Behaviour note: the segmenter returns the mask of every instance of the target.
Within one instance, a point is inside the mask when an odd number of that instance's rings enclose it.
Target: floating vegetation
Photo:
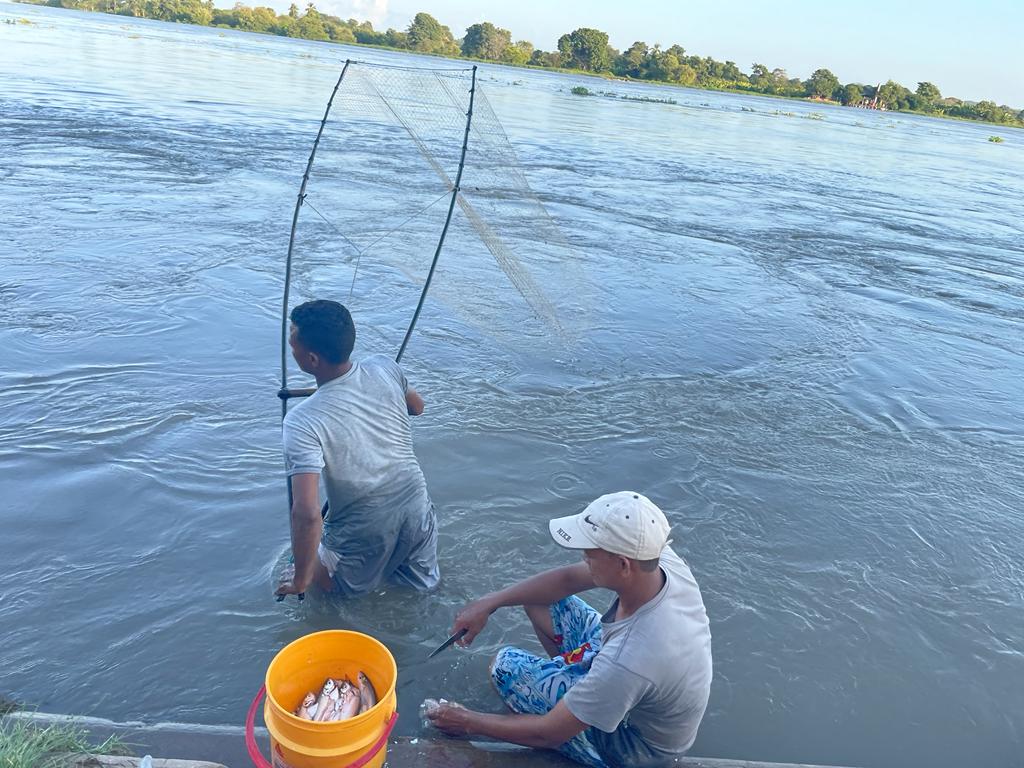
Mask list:
[[[807,119],[818,120],[825,120],[825,115],[818,113],[810,113],[802,116]]]
[[[797,117],[796,113],[792,112],[787,112],[776,109],[773,113],[774,115],[778,116]]]
[[[29,19],[22,17],[15,19],[7,18],[3,19],[3,23],[13,25],[17,24],[26,25],[33,25],[36,23]]]
[[[998,136],[990,136],[988,139],[989,142],[996,143],[1003,143],[1004,139],[1002,137]]]
[[[741,106],[741,111],[745,112],[749,112],[753,113],[757,111],[756,110],[752,108]]]
[[[643,96],[634,96],[622,95],[620,98],[624,100],[649,103],[657,103],[675,105],[678,103],[674,100],[669,98],[661,99]]]
[[[592,91],[583,86],[576,86],[571,89],[571,94],[579,96],[598,96],[611,99],[632,101],[636,102],[665,104],[676,105],[676,101],[669,98],[662,99],[644,96],[634,96],[617,93],[609,91]]]

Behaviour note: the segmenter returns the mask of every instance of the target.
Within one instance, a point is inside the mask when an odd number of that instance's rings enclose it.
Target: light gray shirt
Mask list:
[[[435,535],[433,510],[422,471],[415,456],[405,395],[409,385],[400,367],[388,357],[376,355],[354,363],[347,373],[320,386],[318,391],[289,412],[283,423],[283,440],[286,474],[320,473],[329,504],[322,540],[324,547],[341,557],[335,579],[346,593],[366,592],[388,576],[412,554],[422,554],[422,543]],[[432,551],[425,557],[434,563],[423,563],[424,569],[437,571]]]
[[[692,745],[708,702],[712,675],[711,639],[708,620],[698,585],[686,563],[667,546],[660,559],[666,581],[657,596],[628,618],[615,622],[618,599],[602,618],[602,645],[587,674],[566,693],[563,700],[576,718],[592,727],[587,735],[608,763],[641,768],[669,765]]]

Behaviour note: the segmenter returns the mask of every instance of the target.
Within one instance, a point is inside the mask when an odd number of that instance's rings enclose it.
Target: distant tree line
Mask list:
[[[667,48],[638,41],[621,53],[609,45],[607,32],[583,27],[560,36],[555,51],[538,50],[527,40],[514,41],[510,32],[487,21],[470,26],[461,40],[429,13],[417,13],[406,30],[376,31],[370,22],[340,18],[319,12],[311,1],[302,11],[293,3],[286,15],[265,6],[250,7],[237,2],[232,9],[215,8],[211,0],[20,0],[37,4],[225,28],[337,43],[371,45],[453,57],[462,57],[515,65],[565,69],[718,90],[738,90],[786,97],[825,100],[845,105],[924,113],[1024,127],[1024,111],[989,101],[969,102],[943,96],[931,82],[920,82],[913,91],[891,80],[881,85],[842,83],[829,69],[818,69],[806,80],[789,76],[785,70],[754,63],[747,74],[734,63],[689,54],[678,43]]]

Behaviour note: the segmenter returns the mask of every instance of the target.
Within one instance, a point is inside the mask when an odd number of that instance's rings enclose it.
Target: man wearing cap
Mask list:
[[[452,735],[481,735],[532,747],[555,748],[573,760],[597,768],[620,766],[651,768],[670,765],[692,745],[708,701],[712,672],[709,625],[700,591],[688,566],[669,546],[669,523],[658,506],[639,493],[627,491],[601,496],[576,515],[552,520],[548,525],[556,544],[583,552],[583,563],[552,569],[470,603],[456,616],[451,633],[467,630],[460,644],[470,644],[497,608],[522,605],[549,657],[541,657],[510,646],[498,651],[491,668],[492,681],[513,714],[486,714],[446,702],[429,709],[426,716],[441,730]],[[603,617],[575,594],[597,587],[613,590],[617,597]]]

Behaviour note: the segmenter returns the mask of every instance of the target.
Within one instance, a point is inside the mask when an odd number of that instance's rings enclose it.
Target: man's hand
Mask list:
[[[288,564],[282,572],[278,587],[275,591],[275,595],[281,597],[291,594],[303,594],[307,589],[309,585],[296,582],[295,577],[295,568],[294,564]]]
[[[425,406],[423,399],[415,389],[409,387],[406,391],[405,397],[407,408],[407,412],[409,416],[417,416],[422,415]]]
[[[470,727],[471,711],[454,702],[446,702],[426,710],[426,716],[433,726],[450,736],[463,736],[471,733]]]
[[[304,594],[307,590],[308,586],[302,586],[292,582],[282,582],[275,592],[275,595],[280,596],[285,596],[291,594]]]
[[[484,628],[490,616],[495,609],[486,596],[468,604],[458,613],[453,623],[450,634],[454,635],[462,630],[466,630],[466,634],[455,643],[462,647],[467,647]]]
[[[529,747],[555,749],[588,728],[587,724],[577,719],[568,709],[563,700],[559,701],[551,711],[544,715],[522,714],[492,714],[473,711],[453,702],[435,703],[427,709],[425,713],[431,724],[451,736],[480,735]]]

